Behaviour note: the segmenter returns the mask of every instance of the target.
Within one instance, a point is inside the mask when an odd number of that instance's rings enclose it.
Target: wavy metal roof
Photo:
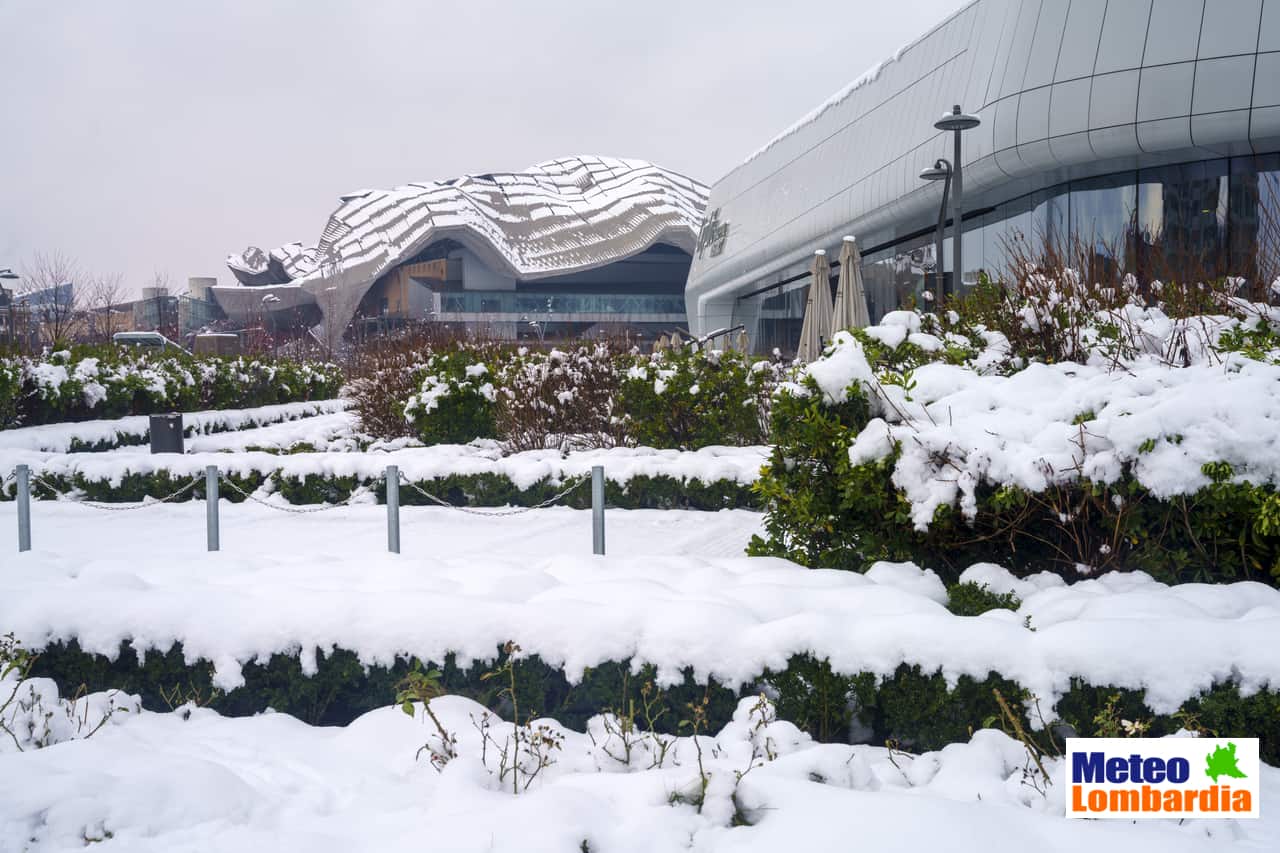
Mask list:
[[[523,171],[470,175],[448,180],[409,184],[389,190],[363,190],[345,194],[313,248],[294,243],[266,252],[253,247],[226,260],[231,270],[244,285],[294,284],[316,297],[329,329],[345,329],[365,293],[380,276],[445,237],[466,246],[493,269],[523,280],[588,270],[635,255],[660,242],[693,252],[708,190],[703,183],[644,161],[594,156],[574,156],[543,162]],[[219,299],[235,288],[217,288]]]

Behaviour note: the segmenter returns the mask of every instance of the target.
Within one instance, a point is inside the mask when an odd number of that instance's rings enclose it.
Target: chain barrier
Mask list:
[[[232,490],[248,500],[278,511],[293,514],[311,514],[329,511],[350,505],[355,497],[354,493],[344,500],[336,503],[301,507],[289,505],[283,505],[265,500],[239,487],[233,480],[219,472],[219,480],[229,486]]]
[[[536,505],[525,507],[518,507],[494,510],[486,510],[454,505],[425,490],[408,479],[402,472],[399,481],[429,500],[442,507],[469,514],[490,517],[499,517],[517,515],[537,509],[545,508],[557,502],[583,484],[590,480],[590,475],[585,475],[578,478],[560,492]]]
[[[166,496],[148,501],[144,498],[143,502],[132,504],[119,504],[107,503],[84,499],[78,499],[61,492],[55,487],[37,475],[32,474],[30,480],[31,484],[42,486],[56,496],[54,500],[85,506],[90,508],[113,512],[125,512],[148,508],[174,500],[194,488],[204,478],[200,477],[194,478],[184,486]]]

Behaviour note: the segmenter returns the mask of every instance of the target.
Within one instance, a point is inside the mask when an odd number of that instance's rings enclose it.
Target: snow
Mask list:
[[[18,428],[0,431],[0,454],[7,450],[28,450],[67,454],[74,443],[89,445],[127,441],[143,441],[149,433],[149,416],[142,415],[122,418],[84,421]],[[349,404],[344,400],[323,400],[243,409],[211,410],[183,413],[184,428],[198,434],[244,429],[248,427],[296,420],[322,414],[344,412]]]
[[[804,373],[813,379],[829,403],[841,403],[846,400],[849,387],[856,381],[865,386],[875,383],[875,378],[866,358],[862,344],[847,331],[839,331],[833,336],[832,341],[823,357],[806,366]],[[784,386],[794,391],[796,386]]]
[[[113,656],[121,640],[162,651],[180,639],[188,656],[213,661],[222,687],[240,683],[240,664],[278,652],[337,647],[353,650],[364,662],[388,664],[405,653],[436,661],[453,651],[465,662],[491,659],[497,646],[512,639],[577,680],[585,669],[612,660],[654,664],[663,683],[681,681],[683,668],[730,686],[751,685],[765,669],[782,669],[796,653],[826,658],[837,672],[890,674],[906,662],[950,679],[1000,672],[1039,696],[1047,713],[1074,678],[1144,691],[1151,710],[1165,714],[1215,684],[1234,680],[1245,694],[1280,685],[1280,590],[1254,583],[1166,586],[1141,573],[1109,574],[1071,584],[1021,588],[1021,609],[962,618],[946,611],[938,578],[909,564],[876,564],[868,574],[803,568],[782,559],[736,557],[761,518],[753,513],[608,512],[610,556],[590,555],[590,513],[557,507],[508,517],[481,517],[444,509],[402,508],[402,555],[386,554],[384,508],[358,505],[316,515],[285,517],[257,504],[222,507],[223,552],[203,551],[204,507],[196,503],[109,514],[69,504],[39,503],[33,508],[35,551],[5,560],[6,594],[0,601],[0,625],[31,647],[76,636],[85,649]],[[15,530],[13,503],[0,505],[0,530]],[[990,566],[983,577],[996,585],[1018,583]],[[50,536],[49,530],[77,530],[74,537]]]
[[[1034,364],[1010,376],[984,375],[963,366],[928,364],[913,371],[914,387],[867,384],[862,371],[840,366],[840,351],[808,368],[823,377],[823,389],[851,376],[871,388],[884,417],[873,419],[859,434],[848,452],[855,465],[885,457],[898,441],[901,451],[892,480],[912,504],[912,518],[918,530],[927,528],[938,505],[958,505],[968,518],[976,513],[975,489],[983,482],[1016,486],[1034,492],[1082,477],[1101,483],[1114,483],[1128,471],[1158,498],[1194,493],[1211,482],[1201,469],[1205,462],[1229,462],[1238,481],[1280,483],[1280,366],[1238,358],[1221,365],[1199,364],[1175,369],[1144,359],[1123,370],[1074,363]]]
[[[693,451],[621,447],[575,452],[563,456],[556,450],[538,450],[506,455],[495,441],[477,441],[467,445],[435,445],[428,447],[406,447],[384,452],[353,453],[340,450],[282,455],[263,451],[237,452],[200,452],[152,455],[143,448],[125,448],[115,452],[62,454],[0,448],[0,472],[7,474],[20,462],[30,465],[34,474],[79,475],[88,480],[119,484],[126,474],[165,471],[176,477],[202,476],[206,466],[213,465],[225,472],[241,475],[259,473],[298,478],[314,475],[357,478],[369,484],[382,476],[387,465],[396,464],[409,480],[419,481],[458,475],[493,474],[506,477],[523,490],[547,479],[556,484],[588,474],[594,465],[604,466],[606,479],[623,485],[636,476],[662,476],[710,483],[722,480],[748,485],[755,481],[768,452],[768,447],[708,447]],[[193,442],[193,449],[225,450],[248,446],[285,446],[293,440],[320,439],[313,424],[303,421],[271,432],[267,444],[259,445],[258,430],[248,430],[208,441]],[[334,441],[341,445],[341,426],[330,423],[326,428],[334,430]]]
[[[89,738],[27,753],[0,755],[0,771],[23,784],[8,786],[0,804],[0,840],[34,852],[75,849],[100,842],[104,850],[157,851],[382,851],[427,846],[433,850],[526,853],[530,851],[772,851],[856,849],[868,851],[981,851],[985,853],[1084,850],[1160,853],[1277,848],[1280,822],[1265,806],[1258,821],[1068,821],[1063,818],[1064,763],[1050,758],[1044,795],[1023,780],[1026,755],[1021,745],[995,729],[978,730],[969,741],[917,756],[880,747],[815,743],[754,699],[744,699],[730,724],[698,739],[708,780],[702,810],[686,800],[702,787],[693,738],[661,736],[671,745],[660,767],[618,761],[622,746],[600,716],[588,722],[589,736],[542,720],[561,741],[553,760],[519,796],[499,780],[492,751],[482,760],[477,727],[485,708],[464,698],[448,696],[431,701],[432,711],[458,742],[457,755],[439,771],[414,754],[435,735],[419,709],[413,719],[396,708],[376,709],[343,728],[310,727],[283,713],[233,719],[187,705],[170,713],[129,713]],[[1280,796],[1280,771],[1263,765],[1260,783],[1264,802]],[[494,720],[489,730],[497,742],[511,742],[513,726]],[[731,826],[735,810],[752,825]]]

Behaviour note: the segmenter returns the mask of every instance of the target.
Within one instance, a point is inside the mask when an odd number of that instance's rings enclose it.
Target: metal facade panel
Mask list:
[[[1071,0],[1065,24],[1054,80],[1061,81],[1088,77],[1094,73],[1103,21],[1107,6],[1107,0]]]
[[[1195,60],[1200,33],[1200,25],[1204,12],[1204,0],[1153,0],[1147,33],[1145,51],[1142,55],[1142,64],[1147,66]]]
[[[1137,126],[1138,141],[1143,151],[1152,153],[1175,150],[1192,147],[1190,119],[1187,115],[1175,118],[1170,118],[1144,122],[1140,122]]]
[[[1017,140],[1019,145],[1044,139],[1049,136],[1049,122],[1051,87],[1046,86],[1023,93],[1019,104],[1017,124]]]
[[[1090,145],[1098,159],[1116,158],[1130,156],[1140,151],[1137,141],[1135,125],[1129,124],[1090,130],[1089,135]]]
[[[1140,65],[1150,17],[1151,0],[1114,0],[1107,5],[1094,70],[1095,75],[1137,67]]]
[[[1019,5],[1018,16],[1008,54],[1008,59],[1003,75],[999,96],[1003,98],[1022,91],[1030,57],[1037,22],[1041,6],[1040,0],[1027,0]]]
[[[1249,133],[1249,110],[1243,109],[1233,111],[1191,116],[1191,129],[1192,139],[1195,145],[1225,155],[1247,153]]]
[[[1024,90],[1046,85],[1053,82],[1060,49],[1062,45],[1066,17],[1070,4],[1051,0],[1042,4],[1039,15],[1023,85]]]
[[[1087,130],[1089,126],[1089,109],[1092,79],[1088,77],[1056,84],[1052,88],[1050,122],[1050,134],[1056,137]]]
[[[1136,69],[1095,76],[1091,90],[1089,127],[1094,129],[1134,122],[1136,117],[1139,74],[1139,70]]]
[[[1252,106],[1256,108],[1269,106],[1280,105],[1280,53],[1268,53],[1258,55],[1256,65],[1252,95]]]
[[[1205,7],[1197,57],[1202,59],[1251,53],[1258,49],[1258,33],[1252,23],[1260,19],[1262,8],[1262,0],[1205,0]]]
[[[1211,113],[1228,110],[1248,108],[1253,85],[1255,57],[1251,54],[1246,56],[1203,60],[1196,63],[1192,111],[1197,114]]]
[[[1268,152],[1280,149],[1280,106],[1256,108],[1251,111],[1250,130],[1250,138],[1258,152]]]
[[[1280,50],[1280,0],[1264,0],[1260,23],[1260,28],[1257,51],[1261,52]]]
[[[1191,111],[1195,62],[1185,62],[1177,64],[1143,68],[1140,77],[1137,118],[1140,122],[1189,115]]]

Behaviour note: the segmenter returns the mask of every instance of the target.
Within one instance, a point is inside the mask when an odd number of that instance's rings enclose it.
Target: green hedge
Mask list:
[[[0,358],[0,428],[119,417],[165,412],[254,407],[336,397],[344,379],[337,365],[284,360],[202,357],[168,353],[161,355],[105,346],[78,346],[36,359],[25,357]]]
[[[1079,564],[1101,571],[1141,570],[1166,583],[1252,580],[1280,586],[1280,496],[1272,485],[1233,481],[1233,470],[1224,462],[1206,462],[1202,469],[1212,482],[1192,495],[1157,498],[1127,470],[1114,484],[1082,479],[1050,487],[1039,494],[990,483],[979,484],[975,518],[965,519],[956,507],[940,506],[926,531],[916,530],[907,500],[892,482],[897,451],[882,459],[854,466],[849,460],[848,448],[870,419],[870,407],[861,386],[853,385],[842,403],[827,402],[810,378],[805,380],[809,395],[783,392],[774,402],[771,434],[774,447],[755,487],[766,510],[765,537],[754,537],[748,553],[786,557],[806,565],[862,570],[879,560],[910,561],[935,569],[947,582],[954,582],[965,567],[982,561],[1000,564],[1019,576],[1046,570],[1076,579]],[[876,362],[883,381],[893,380],[893,367]]]
[[[759,445],[766,430],[773,389],[792,372],[792,365],[776,359],[759,359],[735,351],[701,348],[691,343],[646,355],[633,350],[612,350],[605,344],[546,353],[485,343],[454,343],[422,356],[411,368],[413,392],[404,399],[376,392],[367,380],[356,383],[357,411],[362,412],[362,428],[381,438],[396,438],[404,424],[425,444],[464,443],[477,438],[498,438],[515,450],[567,446],[575,436],[595,443],[616,442],[662,448],[695,449],[712,445]],[[406,366],[398,363],[382,371],[385,388],[402,381]]]
[[[724,479],[708,483],[662,475],[636,475],[624,484],[606,480],[606,503],[611,506],[628,509],[687,509],[712,511],[736,508],[759,509],[757,497],[750,486]],[[561,492],[567,484],[544,479],[527,488],[521,488],[504,475],[487,473],[448,476],[420,481],[413,484],[453,505],[473,507],[536,506]],[[204,499],[204,476],[176,476],[163,470],[145,474],[127,473],[114,484],[108,480],[91,480],[78,473],[69,476],[37,472],[38,476],[63,494],[77,489],[85,499],[107,503],[138,502],[147,497],[158,498],[171,494],[197,478],[197,484],[175,500]],[[273,471],[227,476],[242,489],[250,493],[271,479],[277,492],[290,504],[317,504],[342,502],[361,486],[373,488],[379,502],[385,502],[385,485],[382,480],[364,480],[353,476],[309,475],[300,478]],[[581,509],[590,508],[590,493],[585,481],[556,504]],[[412,487],[400,485],[401,505],[435,505]],[[52,499],[56,496],[41,483],[33,483],[32,490],[35,499]],[[245,500],[232,489],[222,488],[220,497],[236,503]],[[0,493],[0,500],[14,500],[17,485],[11,482]]]
[[[826,661],[798,655],[782,671],[762,673],[755,683],[735,691],[713,683],[699,685],[688,672],[681,685],[662,691],[658,729],[674,732],[690,704],[708,696],[711,731],[729,722],[738,698],[763,689],[774,695],[780,717],[791,721],[823,742],[847,742],[854,730],[874,744],[892,740],[913,751],[939,749],[998,719],[996,688],[1016,706],[1023,692],[1017,684],[994,673],[981,680],[963,677],[950,689],[941,674],[905,665],[884,681],[869,673],[847,676],[834,674]],[[248,715],[272,708],[318,725],[343,725],[370,710],[393,703],[396,683],[409,671],[408,661],[398,660],[393,667],[362,667],[354,653],[343,650],[317,655],[317,674],[304,676],[297,655],[273,655],[268,661],[244,666],[245,685],[220,696],[212,689],[212,666],[206,660],[186,665],[180,644],[163,654],[147,654],[141,664],[129,643],[122,644],[116,661],[84,652],[74,641],[45,648],[31,674],[54,679],[68,694],[81,684],[91,691],[115,688],[141,695],[146,709],[167,710],[176,688],[183,698],[195,698],[226,715]],[[1265,762],[1280,764],[1280,693],[1273,691],[1242,697],[1233,685],[1220,685],[1186,703],[1176,715],[1152,715],[1135,691],[1075,681],[1058,706],[1058,718],[1044,721],[1088,736],[1100,731],[1095,719],[1116,696],[1115,708],[1127,719],[1150,720],[1153,737],[1191,726],[1226,736],[1259,736]],[[654,675],[649,667],[632,676],[630,661],[609,662],[588,670],[579,685],[570,685],[559,670],[532,656],[517,664],[519,705],[580,730],[591,715],[640,701],[640,690]],[[495,680],[481,678],[492,666],[479,665],[463,671],[452,658],[432,664],[441,671],[446,692],[466,696],[508,715]]]

